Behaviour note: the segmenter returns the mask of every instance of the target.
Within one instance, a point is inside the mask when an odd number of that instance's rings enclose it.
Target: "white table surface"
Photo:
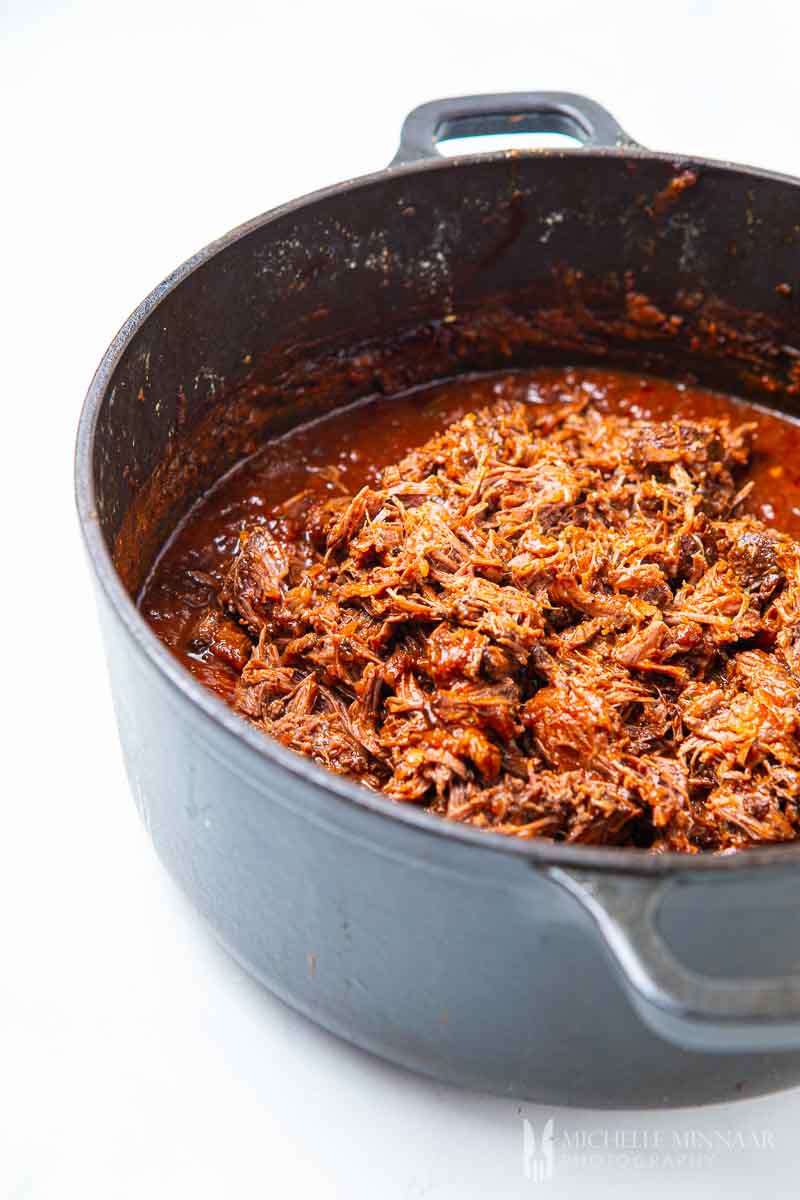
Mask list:
[[[583,91],[602,101],[644,145],[746,161],[800,174],[797,120],[800,7],[782,2],[556,3],[292,3],[141,0],[135,4],[7,0],[0,8],[0,91],[6,169],[0,190],[2,225],[3,541],[5,564],[0,658],[5,682],[3,827],[0,839],[0,1196],[91,1200],[285,1196],[397,1198],[552,1195],[653,1196],[750,1195],[764,1184],[774,1196],[794,1195],[800,1091],[724,1107],[649,1114],[555,1110],[451,1090],[394,1069],[322,1033],[257,987],[218,949],[158,864],[128,796],[71,496],[71,446],[83,393],[106,343],[141,296],[186,255],[248,216],[319,185],[379,168],[393,155],[403,113],[425,98],[469,92],[543,88]],[[538,1136],[551,1116],[558,1135],[586,1133],[597,1150],[592,1164],[557,1162],[554,1177],[538,1186],[522,1174],[523,1118]],[[663,1146],[637,1166],[626,1149],[658,1134]],[[686,1162],[668,1150],[676,1136],[696,1147]],[[31,438],[41,469],[29,472]]]

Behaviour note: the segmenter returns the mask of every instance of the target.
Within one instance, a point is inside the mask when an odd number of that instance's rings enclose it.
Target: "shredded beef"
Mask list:
[[[753,427],[716,420],[645,421],[609,415],[579,401],[543,408],[501,401],[448,427],[352,496],[305,493],[286,509],[304,532],[284,542],[262,525],[244,530],[218,599],[240,636],[218,615],[201,620],[197,634],[240,671],[235,704],[261,730],[330,769],[450,819],[516,836],[697,852],[794,839],[800,832],[800,544],[739,513]]]

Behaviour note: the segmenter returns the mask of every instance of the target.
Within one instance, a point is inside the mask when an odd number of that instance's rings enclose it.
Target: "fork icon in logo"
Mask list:
[[[545,1124],[537,1147],[536,1132],[528,1119],[523,1119],[523,1171],[525,1178],[537,1184],[552,1177],[554,1172],[554,1121],[551,1117]]]

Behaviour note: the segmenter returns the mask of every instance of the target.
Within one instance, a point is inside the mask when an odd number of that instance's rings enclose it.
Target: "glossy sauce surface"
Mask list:
[[[194,676],[229,700],[237,677],[234,671],[194,646],[193,634],[199,615],[214,597],[219,580],[236,549],[240,529],[264,522],[279,539],[287,529],[277,510],[289,498],[307,488],[332,493],[353,492],[376,479],[381,470],[463,415],[503,397],[538,405],[555,404],[585,396],[600,410],[642,419],[728,417],[733,423],[756,422],[755,453],[746,477],[754,485],[743,507],[766,524],[800,538],[800,424],[726,396],[667,380],[593,368],[547,369],[445,381],[399,396],[374,398],[292,432],[240,464],[197,502],[163,550],[143,590],[139,606],[151,626]]]

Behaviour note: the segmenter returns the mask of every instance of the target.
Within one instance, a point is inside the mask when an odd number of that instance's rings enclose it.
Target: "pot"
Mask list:
[[[186,673],[140,617],[134,600],[160,543],[200,490],[264,439],[354,398],[456,372],[546,362],[606,362],[697,378],[794,414],[800,389],[800,182],[770,172],[644,151],[596,103],[566,93],[534,93],[444,100],[423,106],[407,117],[398,154],[390,168],[287,204],[240,227],[192,257],[144,299],[109,347],[89,389],[77,441],[77,503],[94,578],[124,756],[135,801],[162,861],[230,952],[271,991],[316,1022],[375,1054],[440,1079],[501,1094],[557,1103],[615,1107],[696,1104],[753,1095],[800,1082],[800,844],[703,857],[518,840],[448,822],[334,776],[259,733]],[[505,130],[566,131],[579,148],[438,157],[438,139]]]

